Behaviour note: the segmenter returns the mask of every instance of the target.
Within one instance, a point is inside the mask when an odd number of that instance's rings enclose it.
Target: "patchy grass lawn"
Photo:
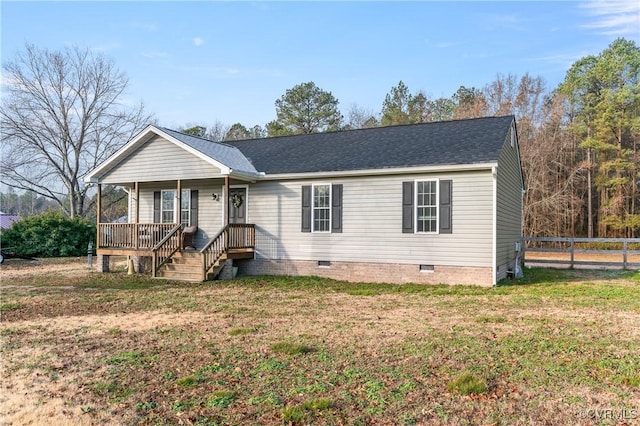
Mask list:
[[[494,289],[454,286],[354,284],[315,278],[262,277],[194,284],[176,283],[123,274],[65,273],[12,274],[6,263],[1,270],[1,355],[0,416],[8,425],[47,424],[239,425],[244,424],[384,425],[493,424],[499,425],[640,424],[640,273],[586,271],[528,270],[521,283],[507,282]]]

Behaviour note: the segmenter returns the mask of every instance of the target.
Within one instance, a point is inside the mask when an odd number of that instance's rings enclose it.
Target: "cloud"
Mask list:
[[[204,44],[205,42],[206,41],[202,38],[200,37],[196,37],[192,39],[194,46],[200,46]]]
[[[629,35],[637,39],[640,33],[640,2],[633,0],[615,0],[609,1],[597,0],[586,3],[582,3],[579,7],[586,10],[587,14],[591,17],[591,21],[581,26],[584,28],[591,29],[603,35],[622,36]]]

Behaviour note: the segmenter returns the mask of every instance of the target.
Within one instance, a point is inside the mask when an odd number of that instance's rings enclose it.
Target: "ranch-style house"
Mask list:
[[[98,186],[98,210],[97,252],[99,269],[108,271],[109,255],[131,255],[140,273],[145,270],[157,277],[202,281],[222,275],[313,275],[351,281],[403,283],[455,283],[491,286],[513,272],[519,257],[522,233],[523,179],[514,116],[503,116],[225,142],[214,142],[156,126],[148,126],[87,176],[84,181]],[[102,185],[114,185],[126,188],[129,194],[128,223],[104,223],[100,220]]]

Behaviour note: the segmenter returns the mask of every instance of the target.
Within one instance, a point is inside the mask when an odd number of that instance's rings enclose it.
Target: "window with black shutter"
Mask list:
[[[311,232],[342,233],[342,212],[343,184],[318,184],[316,185],[308,185],[302,186],[302,198],[301,209],[302,217],[301,224],[302,232]]]
[[[439,233],[444,234],[451,234],[452,232],[452,180],[439,180]]]
[[[419,180],[402,182],[402,233],[433,233],[448,234],[452,233],[452,180]]]

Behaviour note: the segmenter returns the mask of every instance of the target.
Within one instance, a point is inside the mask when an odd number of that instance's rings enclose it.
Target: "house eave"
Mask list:
[[[229,177],[253,183],[257,180],[263,179],[265,175],[264,173],[256,173],[231,169],[228,173]]]
[[[282,173],[266,174],[259,180],[283,180],[306,179],[352,177],[389,175],[425,173],[441,173],[465,171],[487,171],[497,166],[497,162],[491,162],[489,163],[479,163],[473,164],[451,165],[421,166],[388,168],[336,171],[307,172],[295,173]]]

